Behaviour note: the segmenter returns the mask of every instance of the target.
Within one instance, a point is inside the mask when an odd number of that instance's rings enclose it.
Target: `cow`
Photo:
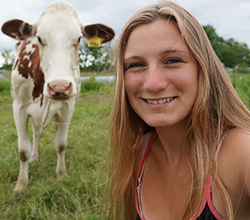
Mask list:
[[[59,179],[66,173],[65,158],[65,152],[68,136],[68,130],[74,109],[76,98],[80,92],[80,74],[78,60],[78,51],[81,38],[84,37],[88,39],[95,37],[100,38],[102,43],[110,42],[115,35],[114,29],[102,24],[96,24],[84,26],[73,7],[65,2],[57,1],[49,4],[36,21],[32,25],[26,22],[18,19],[14,19],[6,22],[2,25],[2,33],[19,41],[16,45],[17,55],[12,69],[11,86],[11,91],[13,99],[13,114],[18,137],[18,150],[20,162],[20,169],[16,185],[14,191],[14,195],[18,195],[26,189],[28,185],[28,162],[37,162],[39,157],[38,150],[39,138],[44,132],[52,119],[53,117],[56,125],[55,149],[57,153],[57,161],[56,172]],[[28,131],[28,122],[30,118],[32,122],[33,148],[31,143]]]

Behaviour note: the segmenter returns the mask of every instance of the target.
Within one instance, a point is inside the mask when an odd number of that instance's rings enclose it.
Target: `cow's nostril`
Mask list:
[[[69,83],[69,84],[66,89],[65,94],[66,95],[70,95],[70,94],[72,91],[72,83]]]

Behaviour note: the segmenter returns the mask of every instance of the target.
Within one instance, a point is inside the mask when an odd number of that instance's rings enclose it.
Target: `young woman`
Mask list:
[[[195,18],[179,5],[169,1],[164,1],[159,4],[147,7],[141,10],[133,16],[124,28],[119,40],[116,57],[116,86],[111,129],[110,185],[111,200],[110,219],[143,220],[219,219],[240,220],[250,219],[250,133],[250,113],[238,96],[233,88],[221,63],[215,53],[202,27]]]

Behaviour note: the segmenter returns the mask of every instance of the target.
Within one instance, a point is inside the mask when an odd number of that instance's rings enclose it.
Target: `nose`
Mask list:
[[[48,83],[48,91],[51,98],[56,99],[65,99],[69,98],[72,91],[72,84],[71,82],[61,81],[54,81],[56,82]]]
[[[147,74],[146,72],[146,77],[144,83],[144,88],[151,92],[156,93],[168,87],[168,81],[166,75],[160,67],[150,67],[148,70]]]

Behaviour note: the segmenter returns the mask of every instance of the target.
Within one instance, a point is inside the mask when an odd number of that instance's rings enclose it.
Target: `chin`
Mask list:
[[[173,125],[173,123],[167,122],[162,120],[158,120],[156,121],[145,121],[146,123],[147,124],[152,127],[156,127],[154,128],[159,127],[167,127]]]

